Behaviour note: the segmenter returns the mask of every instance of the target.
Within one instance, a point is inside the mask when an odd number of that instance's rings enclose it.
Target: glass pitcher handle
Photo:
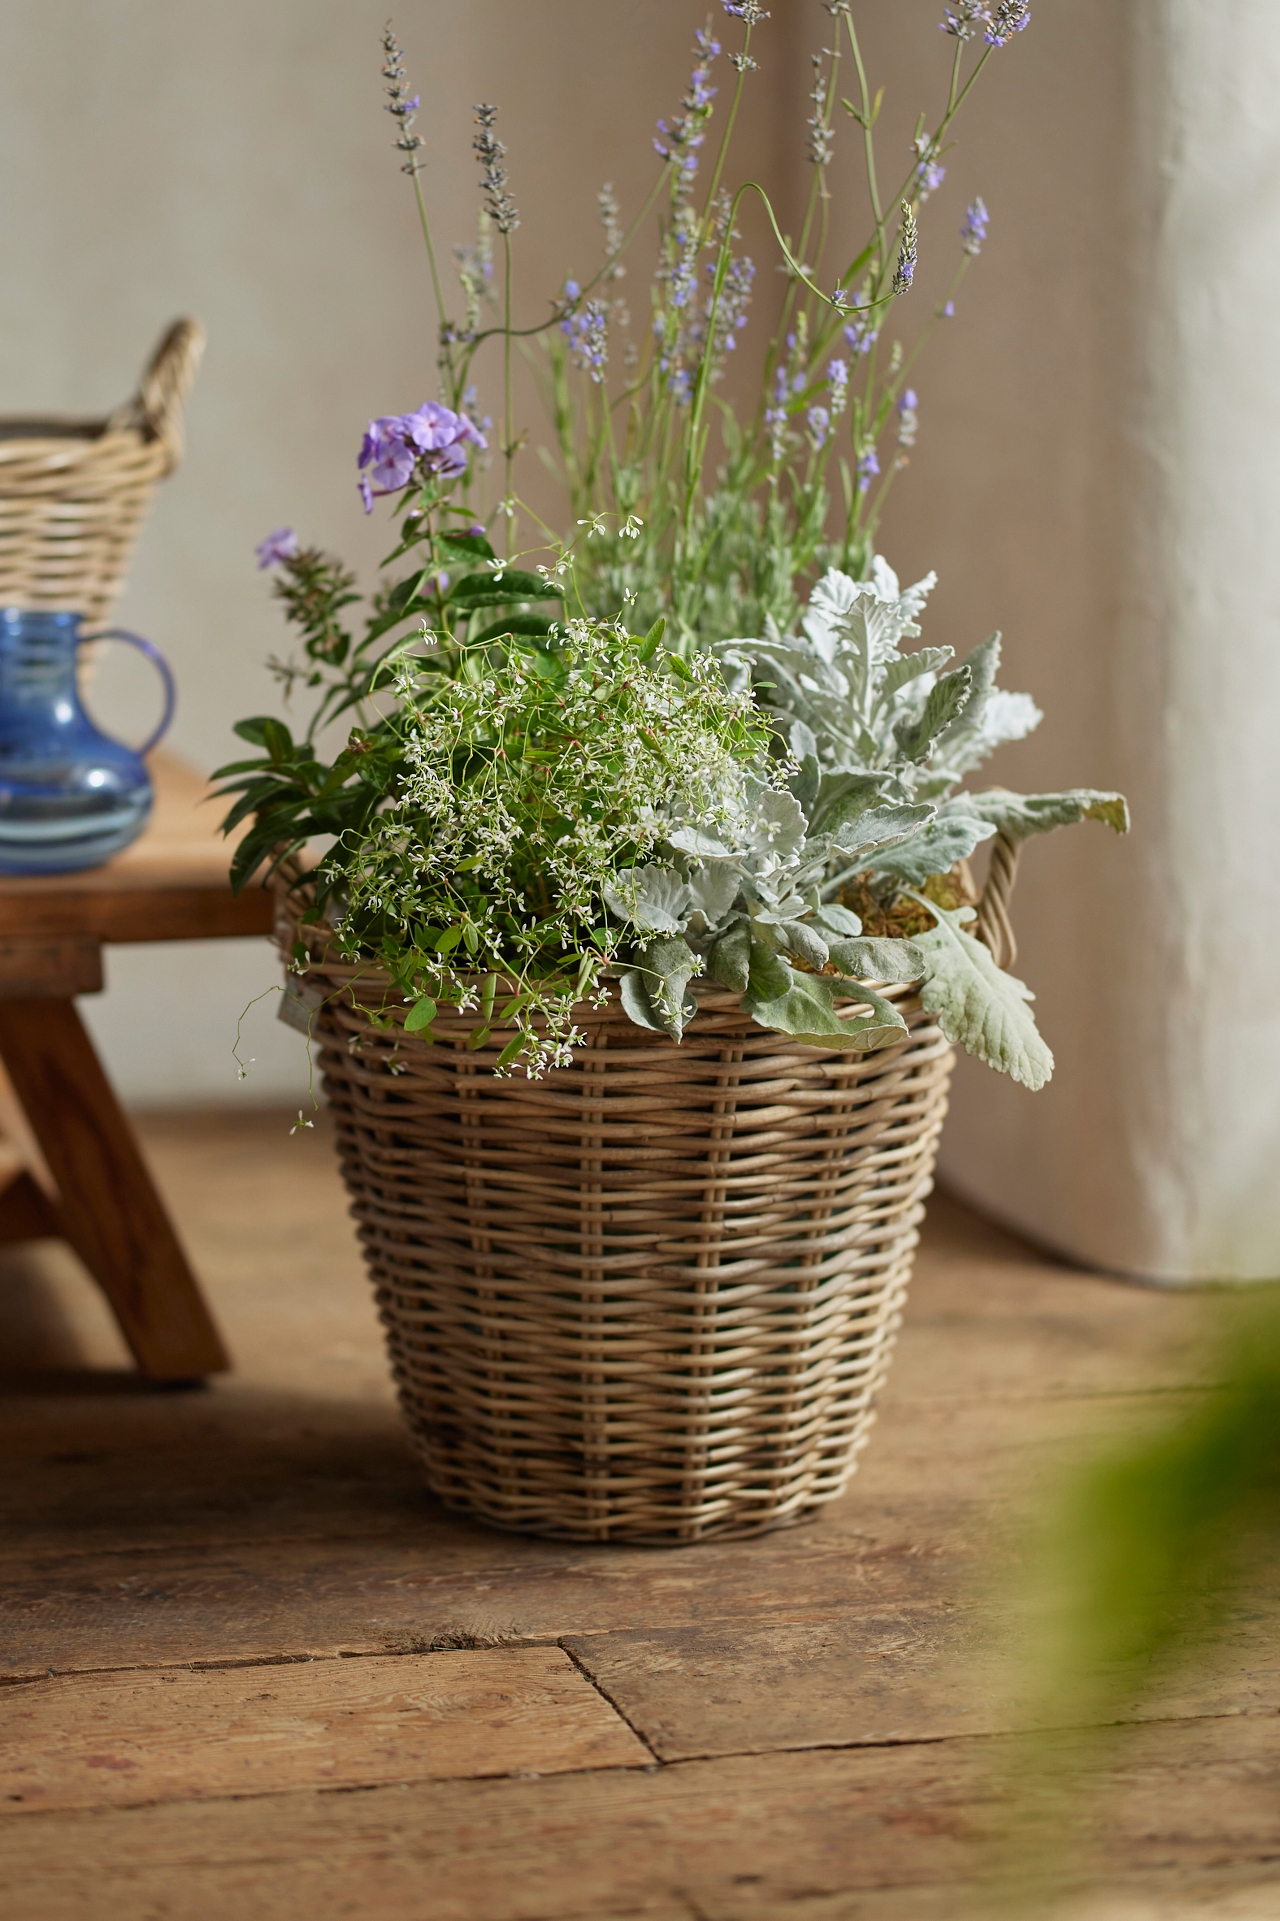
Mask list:
[[[172,672],[166,660],[154,643],[132,631],[117,628],[96,631],[87,637],[94,641],[117,639],[127,642],[141,651],[156,667],[161,677],[164,689],[165,703],[162,718],[150,737],[136,751],[144,758],[158,743],[167,731],[173,719],[176,707],[176,688]]]

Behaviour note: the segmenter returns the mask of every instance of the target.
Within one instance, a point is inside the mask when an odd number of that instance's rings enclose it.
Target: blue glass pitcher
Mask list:
[[[0,609],[0,874],[53,874],[97,867],[133,841],[145,826],[152,804],[152,786],[143,758],[167,731],[175,708],[175,688],[169,666],[151,642],[120,628],[92,634],[91,639],[120,639],[140,649],[156,666],[163,680],[165,704],[161,723],[141,748],[133,749],[102,734],[80,702],[76,655],[81,641],[82,614],[5,608]]]

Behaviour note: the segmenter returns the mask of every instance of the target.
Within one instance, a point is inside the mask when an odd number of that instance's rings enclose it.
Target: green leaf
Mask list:
[[[459,924],[454,924],[442,932],[438,938],[436,944],[437,952],[442,956],[446,956],[452,952],[463,938],[463,927]]]
[[[563,600],[563,591],[537,574],[517,569],[504,570],[470,574],[451,584],[446,596],[448,602],[461,610],[484,605],[505,605],[528,601]]]
[[[635,971],[650,1017],[646,1024],[653,1025],[679,1042],[686,1024],[696,1012],[696,1001],[687,991],[688,983],[699,971],[698,962],[686,942],[678,937],[659,937],[637,950]]]
[[[235,724],[232,730],[236,736],[258,746],[266,746],[266,730],[269,724],[279,724],[270,716],[260,716],[245,719]]]
[[[823,976],[802,974],[780,963],[789,982],[784,992],[766,999],[757,994],[754,981],[742,1000],[742,1008],[760,1025],[813,1046],[866,1051],[890,1044],[906,1032],[904,1020],[893,1007],[857,984]],[[833,989],[872,1007],[867,1016],[842,1019],[835,1012]]]
[[[830,945],[831,960],[846,975],[857,981],[905,983],[920,979],[929,969],[922,951],[911,941],[865,937],[833,940]]]
[[[438,1012],[437,1003],[429,995],[423,995],[415,1002],[405,1020],[404,1025],[405,1031],[409,1033],[417,1033],[429,1026]]]
[[[485,535],[449,533],[437,533],[434,538],[435,550],[439,559],[459,561],[492,560],[496,558],[495,551]]]
[[[1038,1032],[1028,1006],[1033,994],[1022,982],[998,968],[988,948],[964,930],[964,923],[975,917],[972,907],[947,910],[908,890],[936,918],[936,927],[912,941],[924,956],[929,972],[920,994],[923,1007],[936,1018],[946,1038],[1033,1091],[1043,1086],[1053,1074],[1053,1057]]]
[[[1083,789],[1051,794],[1024,796],[999,788],[960,796],[983,819],[1015,841],[1088,819],[1103,821],[1119,834],[1129,831],[1130,821],[1127,803],[1119,793]]]
[[[522,1033],[516,1035],[504,1045],[495,1064],[496,1068],[503,1068],[515,1062],[524,1052],[528,1043],[526,1036]]]
[[[763,1002],[775,1000],[788,992],[794,979],[793,972],[775,951],[764,942],[753,938],[750,947],[748,989],[752,997]]]
[[[611,912],[646,933],[678,933],[688,911],[690,888],[674,868],[660,863],[651,863],[641,868],[619,870],[612,885],[605,885],[601,896]]]
[[[937,740],[958,717],[970,700],[973,688],[973,674],[966,664],[939,678],[927,696],[919,718],[911,722],[900,722],[893,731],[900,750],[909,763],[927,760]]]
[[[563,625],[542,616],[516,614],[496,622],[481,632],[467,637],[467,646],[479,646],[500,638],[539,640],[554,640],[563,633]]]
[[[867,863],[874,871],[898,876],[919,886],[932,875],[947,872],[961,859],[967,859],[979,844],[995,831],[990,823],[968,807],[968,796],[961,795],[956,801],[944,804],[937,818],[904,844],[871,856]]]
[[[912,805],[890,806],[868,809],[842,825],[833,837],[842,854],[855,861],[867,857],[875,850],[895,846],[910,839],[934,820],[936,809],[929,803],[917,803]]]
[[[856,938],[862,934],[862,924],[858,916],[838,903],[824,903],[817,910],[814,917],[816,925],[827,933],[839,936]]]
[[[665,616],[659,616],[645,637],[638,650],[638,657],[643,663],[651,660],[657,652],[665,632],[666,622]]]
[[[811,818],[812,831],[834,834],[845,824],[871,809],[882,799],[884,781],[882,776],[843,771],[836,773],[823,773]]]
[[[710,950],[709,963],[711,976],[720,985],[733,992],[744,993],[748,988],[752,940],[749,922],[740,919],[722,934]]]

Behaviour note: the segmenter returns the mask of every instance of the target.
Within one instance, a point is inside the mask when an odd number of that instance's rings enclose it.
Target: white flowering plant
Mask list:
[[[714,391],[745,314],[752,274],[733,248],[737,204],[722,182],[761,7],[724,5],[743,24],[733,101],[706,195],[696,205],[692,188],[712,109],[711,63],[722,51],[705,29],[681,119],[659,129],[665,202],[646,358],[631,358],[616,403],[607,386],[609,326],[626,245],[611,190],[605,189],[606,262],[587,289],[569,281],[540,329],[512,325],[511,237],[519,225],[491,106],[476,109],[485,208],[479,246],[459,252],[466,319],[446,317],[401,51],[388,27],[384,73],[440,300],[440,398],[370,423],[357,461],[364,506],[389,497],[397,533],[385,566],[410,565],[378,589],[357,634],[355,579],[339,562],[279,528],[260,547],[303,653],[271,664],[287,695],[310,692],[313,712],[300,737],[273,715],[238,725],[256,755],[220,770],[235,801],[224,827],[250,822],[232,864],[235,886],[322,835],[330,847],[308,878],[303,922],[325,922],[344,957],[378,964],[409,1032],[429,1042],[441,1007],[474,1013],[473,1046],[503,1033],[496,1071],[538,1075],[571,1059],[579,1004],[614,993],[634,1023],[679,1041],[696,1011],[698,978],[730,991],[760,1026],[824,1048],[867,1050],[894,1044],[907,1030],[890,988],[913,983],[948,1037],[1033,1089],[1052,1071],[1023,987],[974,936],[969,857],[996,833],[1010,846],[1053,826],[1091,818],[1127,828],[1124,800],[1090,790],[1028,797],[960,786],[998,746],[1026,735],[1041,718],[1030,698],[997,689],[998,635],[954,665],[950,648],[910,648],[934,577],[904,591],[873,545],[883,494],[916,432],[909,356],[896,346],[876,371],[882,312],[913,285],[920,205],[941,182],[945,132],[985,62],[1028,23],[1026,0],[957,0],[941,24],[954,45],[947,105],[932,136],[918,132],[894,231],[875,191],[875,118],[849,5],[827,5],[850,48],[862,104],[844,102],[863,139],[876,229],[826,294],[816,280],[827,219],[839,52],[818,59],[810,131],[816,186],[797,255],[778,234],[787,280],[755,421],[744,428]],[[575,532],[533,552],[510,552],[524,509],[513,489],[511,348],[522,332],[550,336],[549,383]],[[495,336],[504,352],[503,491],[486,509],[482,497],[491,422],[474,418],[474,357]],[[826,478],[844,416],[843,508],[834,529]],[[505,254],[499,319],[485,329],[495,231]],[[710,490],[703,483],[714,396],[725,461]],[[892,418],[899,451],[873,494],[877,441]],[[979,201],[966,215],[962,269],[986,233]],[[570,399],[571,365],[583,373],[583,407]],[[824,362],[838,332],[849,354]]]

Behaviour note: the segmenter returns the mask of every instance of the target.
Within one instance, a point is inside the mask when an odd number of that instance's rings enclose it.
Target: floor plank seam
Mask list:
[[[577,1655],[573,1649],[560,1640],[556,1643],[566,1655],[588,1683],[601,1697],[653,1758],[653,1770],[667,1765],[656,1751],[643,1731],[632,1719],[608,1690]],[[646,1767],[645,1772],[653,1771]]]

